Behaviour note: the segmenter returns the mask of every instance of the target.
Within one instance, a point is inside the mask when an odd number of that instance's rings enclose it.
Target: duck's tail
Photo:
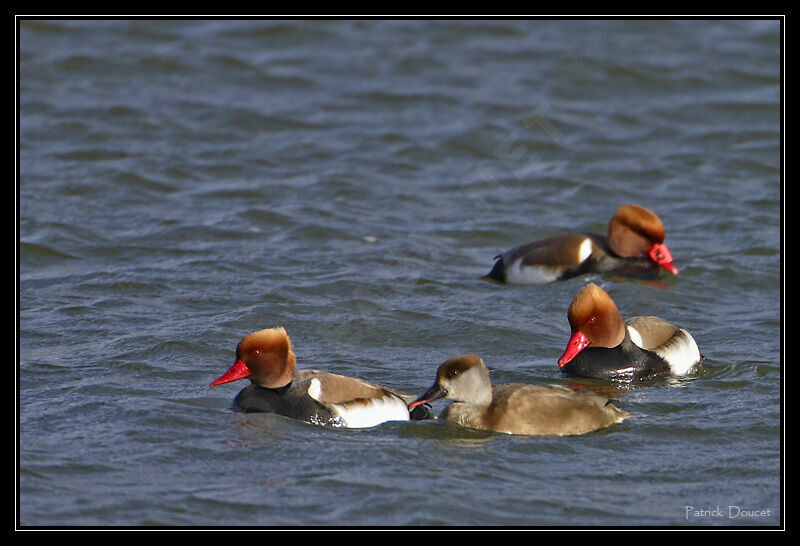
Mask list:
[[[485,277],[491,279],[501,282],[505,282],[504,263],[502,255],[498,255],[493,259],[497,260],[494,265],[492,269]]]

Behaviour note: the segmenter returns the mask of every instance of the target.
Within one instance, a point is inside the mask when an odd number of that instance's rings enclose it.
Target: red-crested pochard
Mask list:
[[[447,360],[438,368],[435,382],[431,388],[408,406],[410,410],[421,404],[425,404],[441,398],[453,400],[443,411],[438,418],[466,427],[519,435],[571,435],[587,433],[620,422],[632,415],[621,410],[611,403],[608,398],[589,390],[581,389],[575,390],[563,385],[543,385],[508,383],[492,386],[488,370],[480,356],[473,354],[466,354]]]
[[[627,204],[619,207],[609,223],[607,235],[584,233],[567,234],[536,241],[513,248],[495,257],[496,261],[487,278],[511,284],[540,284],[569,278],[588,273],[598,273],[655,274],[660,266],[676,276],[679,272],[673,263],[672,255],[664,243],[665,231],[662,221],[655,213],[644,207],[633,204]]]
[[[271,328],[254,332],[244,337],[239,343],[236,350],[236,361],[227,372],[211,383],[211,387],[246,378],[252,383],[239,392],[234,401],[234,406],[242,411],[273,413],[305,421],[313,424],[352,428],[371,427],[387,421],[408,421],[410,417],[407,405],[414,397],[367,381],[331,373],[313,370],[295,370],[296,357],[292,349],[292,343],[284,328]],[[415,413],[414,418],[430,417],[425,407],[422,412]]]
[[[557,362],[562,372],[580,376],[622,380],[639,379],[660,375],[684,375],[691,371],[703,358],[694,339],[687,330],[654,316],[636,316],[623,321],[616,305],[608,293],[594,283],[589,283],[576,295],[568,310],[568,320],[571,327],[571,337],[563,354]]]

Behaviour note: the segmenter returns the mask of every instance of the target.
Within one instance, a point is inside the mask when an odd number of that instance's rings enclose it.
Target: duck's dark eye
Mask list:
[[[595,324],[597,322],[597,318],[596,316],[592,316],[589,320],[589,324]]]
[[[452,369],[449,374],[451,378],[459,375],[459,370],[457,369]]]

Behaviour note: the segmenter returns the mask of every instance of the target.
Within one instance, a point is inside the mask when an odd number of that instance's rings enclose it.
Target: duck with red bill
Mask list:
[[[652,211],[640,205],[628,204],[619,207],[609,222],[606,234],[592,233],[568,233],[549,237],[515,247],[495,257],[496,262],[487,277],[502,282],[513,284],[537,284],[563,280],[589,273],[612,274],[646,278],[657,276],[660,268],[676,276],[679,271],[664,241],[666,233],[661,219]]]
[[[567,315],[571,330],[570,338],[562,355],[558,360],[559,369],[565,374],[606,379],[629,381],[664,375],[682,376],[692,371],[703,359],[694,339],[686,329],[654,316],[637,316],[624,320],[611,296],[595,283],[590,283],[578,292],[569,307]]]
[[[427,408],[419,408],[410,414],[406,406],[414,397],[390,388],[356,378],[317,370],[295,370],[296,359],[290,338],[284,328],[270,328],[248,334],[237,345],[235,362],[225,373],[210,383],[212,387],[248,378],[251,384],[240,391],[234,401],[234,406],[241,411],[271,413],[302,420],[313,424],[352,428],[372,427],[388,421],[403,421],[430,418]]]

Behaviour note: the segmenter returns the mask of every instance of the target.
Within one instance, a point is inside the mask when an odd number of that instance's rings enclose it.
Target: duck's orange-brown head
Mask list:
[[[600,347],[614,348],[621,343],[625,335],[625,328],[623,320],[613,300],[604,290],[594,283],[590,283],[586,286],[575,296],[568,310],[568,318],[572,334],[564,352],[558,361],[558,366],[562,367],[572,360],[578,353],[590,345]]]
[[[633,204],[627,204],[619,207],[609,223],[608,232],[608,239],[609,245],[614,253],[622,257],[632,257],[647,253],[656,264],[674,274],[678,275],[678,268],[674,266],[672,254],[664,243],[665,231],[662,221],[655,213],[644,207]]]
[[[291,382],[294,374],[296,358],[292,350],[291,340],[283,327],[257,331],[247,335],[239,342],[236,352],[236,361],[227,372],[211,383],[211,387],[241,379],[248,378],[257,385],[268,388],[276,388],[284,386]]]

